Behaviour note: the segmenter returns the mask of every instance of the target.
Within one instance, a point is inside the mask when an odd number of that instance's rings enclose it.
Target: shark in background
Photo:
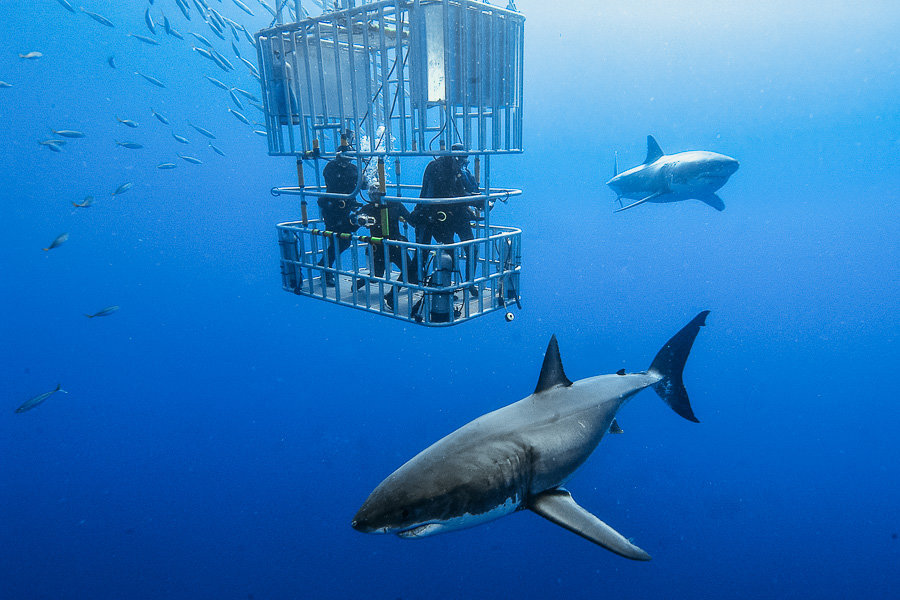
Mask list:
[[[724,202],[716,193],[740,167],[738,161],[725,155],[707,151],[689,151],[665,155],[653,136],[647,135],[647,154],[643,163],[619,174],[617,164],[615,176],[606,183],[616,193],[620,208],[614,212],[619,212],[647,202],[664,203],[690,199],[697,199],[720,211],[725,210]],[[622,207],[623,198],[637,201]]]
[[[617,412],[640,391],[651,386],[676,413],[688,420],[697,422],[681,379],[686,359],[709,311],[701,312],[674,336],[658,353],[647,371],[601,375],[572,382],[565,375],[555,335],[550,340],[534,394],[477,418],[416,455],[378,485],[353,518],[351,526],[364,533],[393,533],[407,540],[470,527],[526,509],[617,554],[633,560],[649,560],[651,556],[578,504],[563,486],[592,453],[607,432],[621,432],[615,420]]]

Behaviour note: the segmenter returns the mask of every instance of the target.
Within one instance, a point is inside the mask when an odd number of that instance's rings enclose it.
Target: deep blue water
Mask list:
[[[0,450],[0,597],[5,598],[701,598],[889,598],[900,588],[900,488],[897,393],[900,202],[900,9],[894,2],[691,2],[516,3],[526,15],[525,154],[493,160],[495,182],[526,191],[492,218],[524,228],[523,310],[510,325],[498,314],[443,331],[419,328],[287,294],[281,290],[274,223],[297,218],[297,204],[267,191],[293,182],[293,161],[267,157],[265,141],[226,112],[229,97],[202,78],[223,73],[173,37],[152,48],[126,35],[146,32],[143,1],[83,3],[117,23],[111,30],[50,0],[0,4],[0,79],[13,85],[0,91],[2,290]],[[664,341],[701,309],[712,311],[688,362],[685,379],[700,425],[679,419],[648,390],[618,416],[626,435],[608,436],[568,486],[578,501],[654,555],[650,563],[627,562],[525,511],[463,532],[412,541],[357,533],[348,522],[374,486],[413,454],[471,419],[531,393],[549,336],[556,333],[570,378],[645,368]],[[617,215],[607,181],[616,151],[621,168],[642,162],[648,133],[668,152],[708,149],[736,157],[742,166],[720,193],[728,208],[721,214],[696,201],[642,206]],[[37,144],[52,127],[86,131],[55,154]],[[209,31],[183,19],[173,0],[154,2],[181,33]],[[22,415],[14,408],[60,382],[69,391]],[[254,30],[268,24],[261,9],[254,20],[227,0],[215,7]],[[186,121],[214,130],[225,157],[216,156]],[[254,92],[255,81],[240,68],[229,82]],[[115,303],[122,310],[101,320],[81,316]],[[63,231],[71,238],[53,252],[40,251]],[[135,70],[161,78],[162,90],[132,75]],[[199,156],[202,166],[179,161],[174,151]],[[150,116],[150,106],[172,119],[167,128]],[[144,144],[140,151],[114,146],[124,138]],[[109,193],[128,180],[135,188],[116,198]],[[71,207],[89,194],[97,198],[89,209]],[[115,115],[141,123],[134,131],[116,122]],[[168,158],[179,163],[171,172],[154,168]],[[34,61],[17,57],[35,49],[45,56]],[[190,138],[190,146],[175,143],[171,130]]]

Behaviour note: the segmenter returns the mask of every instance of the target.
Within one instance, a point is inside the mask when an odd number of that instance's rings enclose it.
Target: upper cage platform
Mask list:
[[[471,154],[521,153],[522,149],[522,71],[524,16],[517,12],[470,0],[386,0],[371,2],[342,1],[338,10],[284,25],[281,4],[278,8],[275,26],[256,33],[270,155],[294,155],[307,158],[321,147],[337,147],[341,131],[355,131],[359,155],[412,156],[428,154],[442,143],[448,148],[459,140]],[[294,3],[296,15],[304,14],[299,0]]]

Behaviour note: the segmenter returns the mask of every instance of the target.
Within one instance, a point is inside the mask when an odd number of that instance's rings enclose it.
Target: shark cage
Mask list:
[[[497,201],[504,203],[522,191],[496,186],[491,179],[491,156],[522,153],[522,72],[524,19],[511,2],[506,9],[470,0],[340,0],[317,16],[310,16],[299,0],[277,4],[274,24],[256,34],[269,155],[296,157],[298,186],[272,188],[272,194],[300,197],[300,219],[277,225],[283,288],[294,293],[427,326],[450,326],[502,309],[512,321],[511,305],[520,305],[521,229],[491,223],[491,209]],[[465,193],[423,195],[422,180],[428,159],[458,165],[457,177],[465,177]],[[417,233],[448,218],[448,214],[461,218],[472,239],[432,235],[407,237],[407,223],[414,225]],[[350,162],[356,180],[338,191],[328,189],[326,171],[334,161]],[[342,215],[341,227],[326,225],[328,209]],[[323,217],[314,218],[308,214],[308,200],[316,200]],[[465,167],[469,156],[473,157],[473,171]]]

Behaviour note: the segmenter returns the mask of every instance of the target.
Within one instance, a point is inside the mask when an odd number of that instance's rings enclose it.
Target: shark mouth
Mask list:
[[[444,528],[442,524],[437,522],[430,522],[397,532],[398,537],[405,539],[413,539],[428,536],[440,532]]]

